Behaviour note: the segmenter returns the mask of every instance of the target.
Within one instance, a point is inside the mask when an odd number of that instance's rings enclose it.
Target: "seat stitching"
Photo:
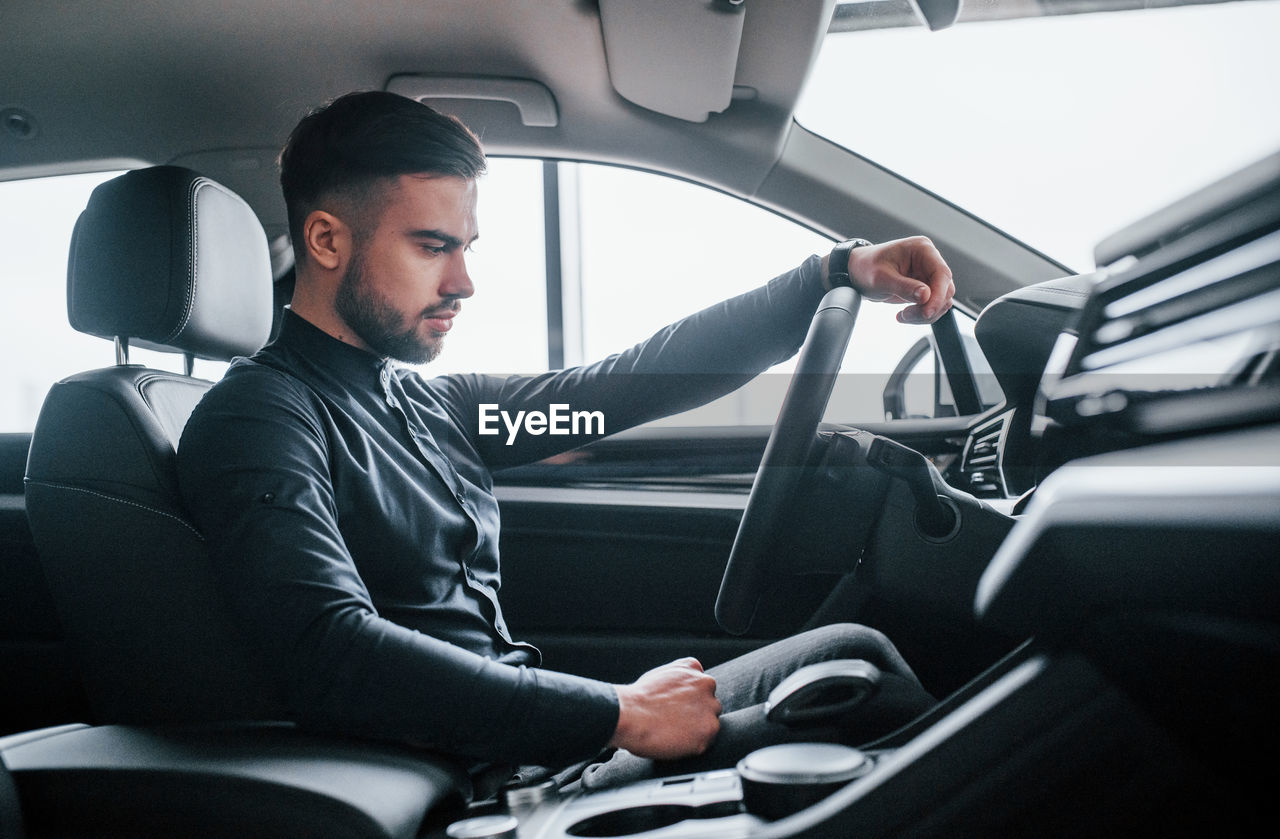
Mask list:
[[[197,274],[198,244],[197,244],[199,193],[205,186],[213,183],[202,176],[192,180],[187,189],[188,212],[186,213],[187,251],[186,280],[184,284],[183,312],[177,323],[162,343],[170,346],[177,341],[189,325],[196,295],[196,291],[199,281]]]
[[[204,542],[203,535],[193,526],[181,518],[172,514],[141,503],[108,495],[97,491],[75,486],[52,482],[27,479],[27,483],[52,488],[84,493],[106,500],[135,507],[142,510],[171,519],[189,530],[198,538]]]

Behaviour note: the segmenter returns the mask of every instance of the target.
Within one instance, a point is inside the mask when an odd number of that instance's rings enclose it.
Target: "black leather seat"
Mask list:
[[[186,420],[211,383],[191,376],[120,363],[69,377],[51,388],[33,434],[26,479],[26,506],[39,556],[69,644],[79,661],[95,722],[155,722],[282,717],[283,710],[264,679],[253,671],[220,610],[208,571],[203,539],[181,509],[176,486],[176,448]],[[271,271],[266,237],[253,211],[240,198],[213,181],[179,167],[157,167],[127,173],[96,188],[74,231],[68,266],[68,314],[73,328],[119,342],[118,362],[125,362],[129,342],[183,352],[188,356],[222,360],[255,351],[266,341],[271,325]]]
[[[68,314],[76,330],[116,340],[118,365],[71,376],[51,388],[33,434],[26,476],[26,505],[37,550],[71,650],[78,659],[96,727],[77,726],[0,738],[0,759],[13,774],[31,835],[232,836],[415,836],[431,807],[460,797],[467,779],[448,763],[402,746],[309,735],[283,723],[285,709],[264,674],[257,672],[218,602],[202,537],[183,512],[176,485],[176,448],[188,416],[212,383],[189,376],[193,357],[224,359],[253,352],[266,340],[272,323],[272,280],[265,233],[250,207],[224,187],[187,169],[160,167],[127,173],[97,187],[75,228],[68,270]],[[126,364],[130,342],[182,352],[188,360],[186,375]]]

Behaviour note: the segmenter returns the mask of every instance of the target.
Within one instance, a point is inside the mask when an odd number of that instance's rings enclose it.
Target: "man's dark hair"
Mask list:
[[[487,162],[476,136],[457,118],[443,114],[413,99],[379,90],[347,94],[313,111],[298,123],[280,155],[281,183],[297,260],[304,259],[301,244],[305,218],[329,200],[338,204],[330,210],[356,215],[348,221],[356,226],[365,223],[370,201],[381,181],[407,174],[425,174],[473,179],[484,173]]]

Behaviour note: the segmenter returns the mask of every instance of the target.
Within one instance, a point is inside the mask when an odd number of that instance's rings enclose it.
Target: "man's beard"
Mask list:
[[[386,299],[378,295],[365,280],[363,268],[363,252],[354,254],[340,283],[335,299],[335,309],[344,321],[373,352],[409,364],[424,364],[433,361],[442,350],[443,333],[432,333],[432,338],[424,339],[419,336],[419,318],[406,328],[401,313]]]

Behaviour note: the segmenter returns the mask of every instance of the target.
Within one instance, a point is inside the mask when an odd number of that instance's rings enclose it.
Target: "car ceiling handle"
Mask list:
[[[556,101],[550,90],[540,82],[528,79],[476,76],[442,76],[405,74],[393,76],[386,85],[386,90],[421,101],[428,99],[461,99],[502,101],[514,104],[519,111],[523,125],[530,127],[554,127],[558,125],[558,111]]]

